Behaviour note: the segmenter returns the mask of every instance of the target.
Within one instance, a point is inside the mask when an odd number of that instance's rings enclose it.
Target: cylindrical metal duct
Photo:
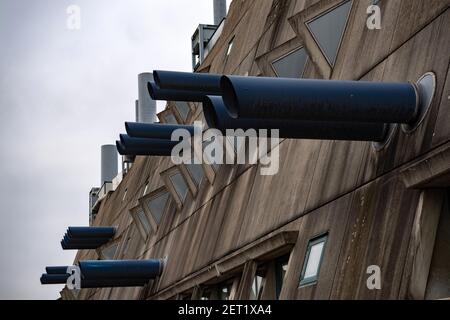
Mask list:
[[[138,287],[145,286],[146,283],[148,283],[149,279],[112,279],[92,280],[88,280],[82,279],[81,282],[81,287],[84,288],[107,288],[112,287],[110,288],[117,287]]]
[[[118,172],[118,158],[117,151],[114,145],[102,145],[101,148],[101,183],[102,187],[105,182],[111,182],[117,176]]]
[[[58,274],[63,275],[68,274],[67,271],[68,266],[47,266],[46,269],[47,274]]]
[[[120,279],[151,279],[157,277],[162,273],[164,262],[158,259],[154,259],[150,260],[102,260],[80,261],[79,266],[84,280]]]
[[[172,71],[154,71],[154,82],[156,86],[162,89],[192,91],[199,92],[205,95],[221,95],[222,93],[220,85],[221,75],[205,73],[176,72]]]
[[[203,103],[203,109],[205,120],[209,128],[217,128],[225,134],[227,129],[242,129],[244,130],[253,129],[257,130],[262,129],[279,129],[279,138],[300,139],[344,140],[361,141],[382,141],[387,133],[387,125],[375,123],[326,122],[312,121],[304,121],[284,119],[280,120],[240,118],[235,119],[230,116],[223,102],[222,97],[216,96],[208,96]]]
[[[69,238],[113,238],[116,232],[116,228],[114,227],[105,226],[93,227],[75,227],[71,226],[70,228],[69,226],[66,233]]]
[[[132,138],[127,135],[121,134],[120,137],[120,141],[117,146],[119,153],[124,152],[123,154],[130,154],[146,156],[170,156],[173,147],[180,142],[175,141],[160,139],[134,138]]]
[[[183,125],[161,124],[147,124],[126,122],[125,126],[127,133],[130,137],[137,138],[150,138],[159,139],[170,140],[173,132],[178,129],[183,129],[189,131],[191,135],[194,135],[194,125]]]
[[[226,16],[227,15],[226,0],[214,0],[213,4],[214,16],[214,23],[215,25],[219,25],[221,22]]]
[[[139,94],[138,103],[138,121],[144,123],[152,123],[156,122],[156,101],[151,98],[148,91],[147,86],[147,82],[153,81],[153,73],[142,73],[138,75],[138,96]]]
[[[176,101],[193,102],[202,102],[206,95],[203,93],[198,91],[178,90],[162,89],[157,86],[154,82],[148,82],[147,87],[148,87],[148,91],[151,97],[156,100]]]
[[[117,148],[118,152],[122,155],[133,156],[170,156],[171,154],[171,149],[156,149],[148,145],[138,147],[135,145],[130,145],[126,146],[122,143],[120,141],[116,141]]]
[[[392,83],[357,81],[345,81],[277,78],[254,77],[222,76],[221,83],[225,105],[233,118],[250,118],[281,119],[321,121],[366,122],[389,123],[411,123],[416,119],[418,112],[418,99],[417,91],[414,85],[409,83]]]
[[[68,274],[42,274],[40,280],[41,284],[45,285],[50,284],[65,284],[70,275]]]
[[[64,244],[71,245],[71,246],[76,245],[95,245],[100,246],[108,242],[110,240],[108,239],[75,239],[65,238],[62,240]]]
[[[88,250],[95,249],[99,248],[102,244],[89,243],[81,244],[74,244],[68,243],[62,240],[61,242],[61,246],[63,250]]]

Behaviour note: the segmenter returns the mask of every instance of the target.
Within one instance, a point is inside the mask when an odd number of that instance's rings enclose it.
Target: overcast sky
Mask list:
[[[161,69],[191,71],[190,38],[198,23],[213,23],[212,0],[74,0],[70,1],[60,0],[0,0],[0,215],[0,299],[57,299],[62,286],[41,286],[38,280],[46,265],[71,265],[76,252],[62,250],[59,243],[68,225],[88,225],[88,191],[100,183],[100,145],[113,143],[124,129],[123,121],[134,120],[134,102],[137,97],[137,77],[138,73]],[[81,30],[67,29],[67,8],[71,5],[78,5],[81,10]]]

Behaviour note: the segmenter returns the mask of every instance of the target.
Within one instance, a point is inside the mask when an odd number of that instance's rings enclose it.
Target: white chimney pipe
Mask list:
[[[226,16],[227,12],[226,4],[226,0],[213,0],[214,16],[214,23],[215,25],[219,25]]]

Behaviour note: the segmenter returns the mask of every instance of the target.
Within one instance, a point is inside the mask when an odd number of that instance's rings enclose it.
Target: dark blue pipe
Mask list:
[[[81,287],[84,288],[97,288],[120,287],[140,287],[144,286],[148,283],[149,279],[114,279],[92,280],[86,280],[82,279],[81,282]]]
[[[81,244],[72,244],[61,241],[61,246],[63,250],[81,250],[96,249],[102,245],[100,244],[91,243]]]
[[[221,75],[205,73],[173,72],[175,71],[160,71],[158,70],[153,72],[155,83],[159,88],[164,89],[198,91],[206,95],[221,95],[221,89],[220,85]]]
[[[224,102],[232,118],[261,118],[274,120],[283,119],[317,121],[370,122],[383,123],[414,123],[418,114],[418,99],[417,91],[414,85],[409,83],[392,83],[357,81],[345,81],[277,78],[253,77],[223,76],[221,80]]]
[[[172,151],[173,147],[180,142],[175,141],[159,139],[136,138],[132,138],[127,135],[120,134],[120,142],[116,142],[117,148],[120,154],[132,155],[153,156],[170,156]]]
[[[113,238],[116,232],[116,228],[114,227],[69,227],[66,233],[67,233],[68,237],[73,238]]]
[[[63,275],[67,274],[67,270],[68,266],[47,266],[46,269],[46,273],[49,274],[53,274],[51,275],[58,274]]]
[[[282,120],[258,119],[239,118],[235,119],[231,117],[227,109],[224,104],[222,97],[218,96],[208,96],[203,103],[203,110],[205,119],[209,128],[218,128],[224,135],[227,129],[242,129],[244,130],[253,129],[257,130],[262,129],[279,129],[279,138],[300,139],[346,140],[361,141],[382,141],[386,134],[388,125],[373,123],[326,122],[304,121],[286,119]]]
[[[81,288],[94,288],[117,287],[135,287],[144,286],[148,283],[149,279],[111,279],[93,280],[89,280],[81,279]],[[42,274],[40,279],[41,285],[60,284],[66,284],[70,274]]]
[[[156,124],[140,123],[126,122],[125,126],[128,136],[134,138],[146,138],[159,139],[170,140],[173,132],[178,129],[183,129],[189,131],[191,135],[194,135],[194,126],[190,125],[182,125],[162,124],[154,123]]]
[[[103,260],[81,261],[79,263],[80,269],[84,280],[90,280],[115,279],[152,279],[160,275],[163,269],[163,261],[155,259],[153,260]]]
[[[202,102],[206,94],[198,91],[178,90],[162,89],[157,86],[154,82],[148,82],[147,87],[149,93],[153,100],[179,101],[196,102]]]
[[[71,243],[105,243],[111,240],[111,238],[110,237],[106,238],[72,238],[70,237],[66,234],[63,239],[64,242]]]
[[[66,283],[68,278],[71,275],[67,274],[42,274],[40,278],[40,280],[41,284],[45,285],[48,284],[64,284]]]

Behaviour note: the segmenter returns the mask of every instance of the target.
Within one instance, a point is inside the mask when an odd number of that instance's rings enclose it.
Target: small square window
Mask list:
[[[272,66],[275,72],[278,77],[291,78],[301,78],[303,75],[306,63],[308,57],[306,52],[304,48],[298,48],[284,56],[272,62]]]
[[[169,194],[166,190],[165,192],[155,197],[154,197],[147,202],[147,206],[150,212],[154,218],[157,224],[159,225],[162,219],[163,214],[164,214],[169,196]]]
[[[197,185],[198,186],[199,186],[204,176],[204,174],[203,169],[201,164],[186,164],[186,167],[190,175]]]
[[[146,239],[150,233],[152,228],[151,223],[148,218],[141,206],[139,206],[133,209],[132,208],[131,214],[143,238]]]
[[[306,254],[302,272],[300,282],[300,286],[301,286],[313,283],[317,281],[323,256],[323,253],[327,239],[327,235],[314,239],[309,242]]]
[[[169,177],[182,203],[183,202],[184,202],[188,192],[188,186],[187,186],[181,173],[177,172]]]
[[[175,105],[177,110],[183,121],[183,122],[187,120],[190,110],[190,108],[187,102],[175,102]]]

